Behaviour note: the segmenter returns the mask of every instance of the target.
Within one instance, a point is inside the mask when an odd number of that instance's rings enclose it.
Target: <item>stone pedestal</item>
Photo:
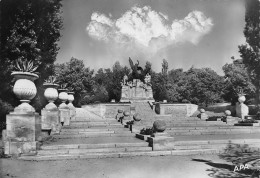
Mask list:
[[[59,110],[57,108],[52,110],[49,110],[45,108],[41,110],[41,115],[42,129],[44,130],[51,129],[51,134],[59,133],[60,131],[61,126],[60,125]]]
[[[198,105],[192,104],[176,104],[160,103],[156,103],[155,106],[155,111],[157,114],[164,115],[168,115],[183,116],[187,116],[189,117],[193,115],[198,109]]]
[[[75,122],[76,118],[76,110],[72,103],[69,103],[68,105],[70,112],[70,120],[74,120]]]
[[[154,137],[149,137],[147,138],[149,143],[149,146],[151,146],[153,150],[153,151],[160,150],[173,150],[174,148],[174,137],[167,136],[161,135],[163,136],[159,135],[158,135]]]
[[[236,106],[236,116],[242,119],[244,119],[245,116],[249,114],[249,110],[248,106],[247,106],[243,103],[238,103],[237,101]]]
[[[200,119],[202,120],[206,120],[210,117],[205,113],[201,113],[200,115]]]
[[[122,119],[123,121],[124,116],[122,112],[121,113],[117,113],[116,118],[117,121],[120,122],[121,122]]]
[[[68,108],[59,108],[60,118],[60,122],[63,123],[64,126],[69,125],[70,125],[70,109]]]
[[[227,116],[226,119],[226,123],[234,123],[238,122],[238,119],[234,117],[230,116]]]
[[[6,121],[7,125],[6,132],[6,137],[4,141],[5,149],[5,154],[10,155],[18,155],[22,154],[33,153],[36,151],[38,143],[38,139],[40,139],[41,133],[41,119],[38,113],[32,112],[22,112],[20,109],[19,111],[15,110],[16,111],[12,112],[6,116]]]

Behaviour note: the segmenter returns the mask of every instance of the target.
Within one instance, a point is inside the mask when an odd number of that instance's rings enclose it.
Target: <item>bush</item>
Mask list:
[[[259,123],[255,120],[252,119],[248,120],[239,121],[239,123]]]
[[[3,102],[0,98],[0,130],[1,132],[4,128],[5,130],[6,124],[6,116],[9,112],[13,111],[14,107],[13,109],[13,106],[8,103],[4,101]]]
[[[143,128],[140,132],[140,134],[146,135],[150,135],[154,133],[154,129],[152,128]]]

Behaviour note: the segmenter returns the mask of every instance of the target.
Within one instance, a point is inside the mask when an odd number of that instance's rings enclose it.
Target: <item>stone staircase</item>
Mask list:
[[[260,127],[233,126],[232,122],[231,124],[220,121],[209,121],[201,120],[196,117],[180,117],[157,115],[154,112],[150,107],[149,103],[138,103],[131,103],[135,106],[136,112],[140,113],[143,119],[142,123],[147,126],[151,126],[155,120],[165,120],[167,124],[167,133],[174,137],[174,150],[153,151],[148,142],[136,138],[134,133],[132,133],[114,118],[104,118],[97,114],[90,111],[78,110],[76,119],[71,121],[69,126],[63,126],[59,135],[53,135],[53,140],[48,142],[44,142],[38,151],[36,155],[23,155],[18,159],[27,160],[34,160],[38,161],[43,160],[83,159],[96,158],[116,158],[138,156],[151,156],[174,155],[212,154],[221,152],[230,142],[233,144],[246,144],[259,151],[260,145]]]
[[[140,128],[148,127],[152,127],[154,120],[162,120],[166,121],[167,127],[166,132],[172,136],[176,136],[201,135],[217,135],[240,134],[249,134],[260,133],[260,127],[238,126],[234,126],[234,122],[227,123],[220,120],[218,121],[208,121],[202,120],[197,117],[176,116],[172,115],[157,115],[151,108],[148,102],[135,102],[131,104],[135,107],[136,112],[140,114],[144,119],[136,126],[136,130],[140,130]]]
[[[70,126],[63,126],[61,131],[59,135],[53,135],[53,140],[49,142],[44,143],[37,152],[37,154],[30,156],[26,155],[22,155],[19,159],[28,160],[50,160],[67,159],[90,158],[118,157],[129,156],[137,154],[144,154],[148,152],[152,152],[152,147],[149,147],[148,143],[141,140],[135,138],[135,134],[130,132],[128,128],[124,128],[124,126],[113,118],[107,119],[98,118],[92,119],[85,118],[81,117],[77,117],[76,120],[70,122]]]

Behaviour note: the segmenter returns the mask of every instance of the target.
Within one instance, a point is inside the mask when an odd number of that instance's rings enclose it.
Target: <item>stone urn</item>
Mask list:
[[[67,99],[68,101],[68,96],[67,89],[59,89],[57,90],[61,93],[59,93],[59,99],[63,102],[59,105],[59,109],[69,109],[67,105],[66,104]]]
[[[244,103],[246,99],[244,95],[240,95],[238,98],[239,103]]]
[[[231,116],[231,111],[230,110],[226,110],[225,113],[226,116]]]
[[[48,100],[49,104],[48,104],[44,107],[48,110],[56,110],[57,108],[57,107],[54,103],[54,102],[58,97],[59,96],[58,93],[57,89],[59,86],[58,84],[50,83],[45,83],[42,85],[46,88],[44,94],[45,98]]]
[[[166,128],[166,122],[161,120],[158,120],[153,123],[153,128],[155,132],[164,132]]]
[[[72,106],[73,106],[72,102],[74,101],[74,95],[73,97],[74,93],[75,92],[68,92],[68,98],[69,104],[67,105]]]
[[[239,95],[238,98],[238,102],[236,104],[236,116],[242,119],[243,121],[244,117],[245,116],[249,114],[249,110],[248,105],[247,107],[244,103],[246,99],[244,95]]]
[[[133,116],[134,121],[138,121],[136,122],[141,121],[141,119],[142,119],[140,114],[139,113],[135,113]]]
[[[13,90],[14,94],[20,99],[21,103],[18,107],[15,108],[16,111],[35,112],[35,109],[29,104],[30,100],[31,100],[36,96],[37,92],[36,85],[35,87],[34,80],[35,80],[39,78],[40,77],[36,74],[28,72],[12,72],[11,75],[14,76],[15,80],[16,80],[14,85]]]
[[[124,111],[124,113],[123,113],[125,117],[129,117],[130,116],[130,112],[128,111]]]

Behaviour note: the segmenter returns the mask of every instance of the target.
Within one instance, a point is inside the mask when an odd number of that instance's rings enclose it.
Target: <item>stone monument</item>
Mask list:
[[[154,101],[152,89],[151,84],[151,77],[149,73],[147,73],[145,74],[142,68],[142,67],[139,66],[139,61],[134,65],[130,57],[129,60],[129,61],[132,71],[131,77],[129,77],[125,75],[122,82],[121,83],[122,88],[121,91],[121,98],[120,102],[128,102],[137,100],[146,101]]]

